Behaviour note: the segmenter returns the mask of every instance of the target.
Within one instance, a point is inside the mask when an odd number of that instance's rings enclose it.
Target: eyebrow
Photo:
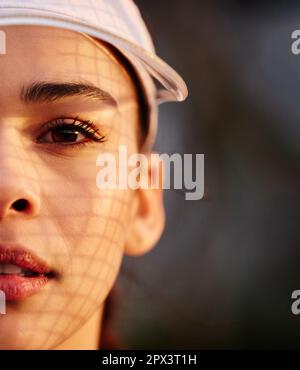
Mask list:
[[[69,97],[76,96],[80,96],[88,98],[97,100],[102,103],[111,104],[109,105],[117,106],[116,100],[107,92],[93,85],[93,84],[77,82],[51,82],[37,81],[25,86],[23,86],[20,93],[20,99],[25,103],[49,103]]]

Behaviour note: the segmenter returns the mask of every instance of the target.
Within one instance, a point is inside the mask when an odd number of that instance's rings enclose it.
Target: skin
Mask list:
[[[139,152],[139,113],[135,86],[125,68],[104,45],[97,46],[82,35],[71,31],[46,27],[16,26],[0,28],[6,33],[7,53],[0,56],[1,89],[0,94],[0,242],[18,242],[42,259],[55,271],[55,275],[44,288],[32,296],[17,302],[7,302],[6,315],[0,315],[0,349],[48,349],[52,348],[69,349],[90,349],[97,348],[104,302],[117,278],[124,254],[135,256],[141,255],[151,250],[161,236],[164,226],[164,214],[161,188],[156,190],[151,189],[99,190],[96,185],[97,168],[96,159],[100,153],[111,153],[116,155],[119,145],[126,145],[129,153]],[[74,96],[49,102],[25,102],[19,97],[25,86],[37,81],[54,82],[58,83],[79,81],[92,84],[104,90],[111,99],[106,98],[102,101],[81,96]],[[52,131],[44,133],[45,123],[66,117],[73,117],[66,122],[70,123],[78,116],[84,120],[91,120],[105,140],[97,142],[91,140],[84,145],[74,145],[53,141]],[[153,163],[146,176],[162,174],[162,167]],[[16,209],[15,203],[19,199],[26,199],[26,209]],[[85,135],[79,134],[78,141],[88,139]],[[36,142],[44,134],[43,141]]]

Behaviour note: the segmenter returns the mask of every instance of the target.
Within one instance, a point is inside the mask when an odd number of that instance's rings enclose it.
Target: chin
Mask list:
[[[55,338],[55,333],[51,333],[51,328],[47,322],[37,318],[37,313],[25,314],[14,312],[3,315],[0,315],[0,350],[23,350],[46,349],[50,349],[56,346],[56,342],[60,342],[56,336]]]

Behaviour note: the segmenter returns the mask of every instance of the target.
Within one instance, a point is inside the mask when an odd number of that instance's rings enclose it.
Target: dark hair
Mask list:
[[[104,303],[103,315],[102,316],[101,331],[99,347],[100,349],[109,350],[125,349],[125,345],[122,341],[120,334],[114,326],[114,323],[116,318],[116,314],[117,310],[115,309],[119,306],[120,296],[120,292],[117,285],[115,285],[110,292]]]

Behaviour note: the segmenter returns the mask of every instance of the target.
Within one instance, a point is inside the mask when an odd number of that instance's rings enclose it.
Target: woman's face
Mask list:
[[[97,172],[96,159],[100,153],[117,153],[119,145],[126,145],[129,153],[138,151],[138,109],[135,88],[125,69],[103,46],[99,48],[81,34],[56,28],[20,26],[1,28],[6,34],[6,54],[0,56],[1,91],[0,96],[0,261],[6,275],[0,277],[0,285],[7,294],[6,315],[0,315],[0,348],[53,348],[81,327],[99,307],[107,296],[117,276],[124,251],[125,238],[132,216],[130,210],[134,192],[129,190],[99,190],[96,185]],[[28,270],[14,270],[16,261]]]

